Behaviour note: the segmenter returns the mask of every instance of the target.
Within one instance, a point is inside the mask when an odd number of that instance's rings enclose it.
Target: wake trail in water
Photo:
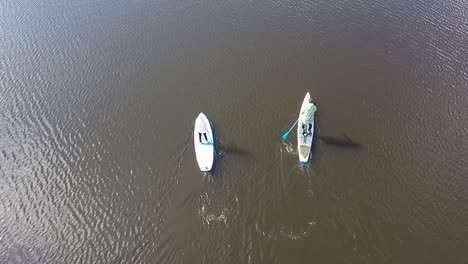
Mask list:
[[[182,149],[178,155],[176,157],[177,166],[180,167],[184,156],[188,148],[190,139],[191,139],[193,132],[194,126],[193,124],[183,144]]]
[[[287,212],[290,208],[290,203],[294,203],[295,198],[305,201],[311,201],[314,196],[314,187],[312,179],[314,172],[312,164],[299,164],[295,158],[292,164],[289,155],[292,157],[298,154],[293,145],[293,144],[282,141],[277,147],[279,152],[276,158],[279,162],[275,163],[277,167],[278,176],[277,180],[272,182],[272,191],[276,193],[274,204]],[[263,237],[274,240],[299,240],[308,237],[315,230],[316,220],[312,215],[304,218],[302,224],[288,224],[292,219],[286,218],[275,224],[271,225],[266,222],[256,222],[255,227],[256,232]],[[304,186],[304,195],[297,193],[296,187],[302,188],[299,186]],[[305,184],[301,184],[299,181],[305,181]],[[293,214],[298,212],[292,211]],[[309,202],[303,203],[308,204]]]
[[[138,231],[138,235],[139,239],[134,247],[131,251],[132,253],[130,257],[133,261],[138,260],[145,251],[160,238],[161,234],[161,230],[164,229],[165,222],[162,220],[161,213],[166,210],[162,210],[161,206],[167,203],[169,199],[170,195],[174,190],[178,182],[179,173],[181,168],[183,159],[186,152],[188,148],[194,126],[192,126],[189,133],[185,139],[181,148],[175,156],[175,167],[170,174],[170,181],[167,185],[168,187],[163,190],[161,196],[160,202],[158,202],[158,207],[151,215],[152,218],[160,218],[159,228],[156,228],[153,223],[148,224],[147,226]],[[128,257],[123,257],[120,259],[120,263],[124,263],[127,262]]]
[[[161,190],[160,201],[158,202],[158,206],[167,205],[170,199],[170,196],[175,189],[179,182],[180,171],[182,167],[182,163],[188,148],[190,140],[192,136],[194,126],[192,126],[188,134],[185,138],[181,147],[176,152],[170,156],[174,158],[174,166],[170,166],[172,170],[169,174],[169,178],[167,183],[163,184],[158,184],[158,186],[166,186]],[[165,211],[161,209],[160,211]]]

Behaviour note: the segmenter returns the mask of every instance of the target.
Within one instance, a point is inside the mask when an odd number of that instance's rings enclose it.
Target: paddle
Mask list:
[[[285,140],[289,137],[289,135],[290,133],[295,126],[298,122],[298,119],[297,119],[290,129],[285,133],[284,133],[282,137],[284,141]]]

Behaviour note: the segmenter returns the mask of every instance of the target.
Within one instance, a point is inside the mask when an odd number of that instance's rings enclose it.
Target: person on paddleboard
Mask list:
[[[311,135],[312,133],[312,123],[314,119],[315,112],[317,111],[317,108],[313,102],[313,98],[309,98],[309,106],[304,109],[301,113],[302,135],[303,134],[304,136]]]
[[[199,131],[198,135],[199,133],[199,141],[202,143],[204,143],[202,139],[202,135],[203,133],[203,137],[204,137],[206,144],[208,141],[207,134],[206,132],[202,133],[200,133]]]

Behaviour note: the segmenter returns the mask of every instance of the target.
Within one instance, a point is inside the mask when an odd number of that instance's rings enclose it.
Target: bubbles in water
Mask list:
[[[200,208],[198,212],[202,219],[203,223],[209,225],[212,221],[218,222],[227,223],[227,216],[228,208],[223,204],[219,206],[216,206],[216,208],[210,211],[216,211],[214,212],[209,212],[209,211],[208,207],[213,207],[212,202],[212,198],[211,200],[209,193],[205,193],[200,196],[200,204],[201,202]],[[216,213],[217,210],[219,213]],[[220,209],[221,211],[220,213],[219,211]]]
[[[297,232],[293,232],[292,227],[288,228],[284,227],[279,228],[279,230],[278,230],[274,228],[268,232],[266,232],[260,228],[258,224],[255,225],[255,228],[261,235],[270,239],[277,239],[284,238],[292,240],[298,240],[307,237],[312,232],[312,228],[316,225],[316,222],[311,220],[307,222],[307,226],[306,226],[301,230]]]
[[[292,143],[283,142],[283,149],[288,153],[296,155],[297,153],[297,152],[293,145],[292,144]]]
[[[227,218],[226,214],[227,208],[225,208],[223,207],[220,214],[219,215],[215,215],[217,214],[207,212],[206,207],[205,205],[202,205],[199,211],[199,215],[200,215],[204,223],[209,224],[214,221],[226,223],[227,222]]]

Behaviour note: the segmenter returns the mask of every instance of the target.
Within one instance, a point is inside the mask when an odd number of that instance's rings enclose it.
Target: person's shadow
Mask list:
[[[325,136],[317,135],[317,139],[318,139],[329,145],[340,147],[349,148],[361,148],[361,144],[358,142],[354,141],[351,139],[345,134],[344,133],[343,138],[341,138],[330,136]]]

